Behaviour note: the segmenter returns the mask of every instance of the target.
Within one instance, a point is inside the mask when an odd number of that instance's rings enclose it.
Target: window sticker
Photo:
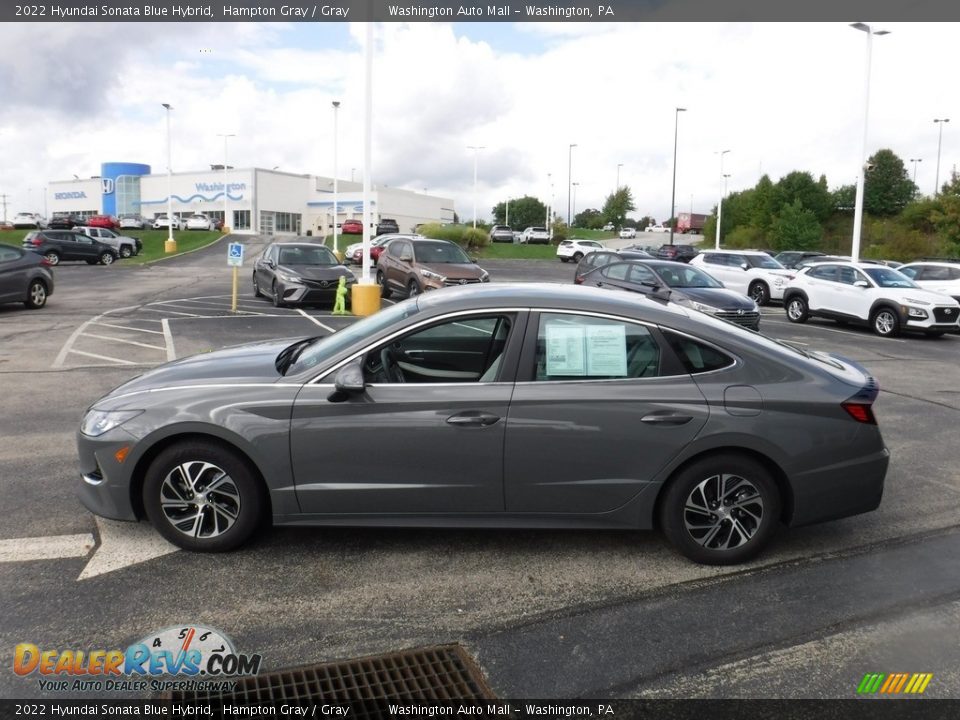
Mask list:
[[[546,375],[551,376],[582,376],[586,374],[585,334],[583,326],[573,326],[549,324],[546,327]]]
[[[586,341],[587,375],[592,376],[617,377],[626,377],[627,370],[626,328],[620,324],[611,325],[591,325],[586,327]]]

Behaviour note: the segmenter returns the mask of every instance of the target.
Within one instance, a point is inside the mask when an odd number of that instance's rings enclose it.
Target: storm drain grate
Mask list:
[[[221,692],[175,691],[166,697],[176,701],[195,702],[259,703],[377,700],[483,700],[496,698],[477,665],[460,645],[444,645],[282,670],[238,679],[232,690]]]

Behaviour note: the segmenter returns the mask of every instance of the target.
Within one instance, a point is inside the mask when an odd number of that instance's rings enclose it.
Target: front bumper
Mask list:
[[[131,480],[134,463],[130,453],[124,462],[117,462],[116,453],[125,447],[132,448],[137,440],[120,427],[96,438],[89,437],[77,431],[77,441],[81,479],[78,486],[78,497],[82,504],[96,515],[111,519],[130,521],[139,520],[132,501]]]

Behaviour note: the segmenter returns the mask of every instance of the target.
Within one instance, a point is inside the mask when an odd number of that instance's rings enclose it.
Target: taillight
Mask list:
[[[575,284],[579,284],[578,285],[583,283],[583,276],[577,275],[576,275],[574,280]]]
[[[42,256],[41,259],[41,263],[39,263],[43,266],[51,266],[52,268],[52,263],[50,263],[46,256]]]
[[[39,246],[42,245],[43,240],[41,236],[37,236],[35,237],[30,239],[30,243],[35,246]]]
[[[872,410],[872,405],[870,404],[848,400],[842,403],[841,406],[852,418],[861,423],[876,425],[876,420]]]

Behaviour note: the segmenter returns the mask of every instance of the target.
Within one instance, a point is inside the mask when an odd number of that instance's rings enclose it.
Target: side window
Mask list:
[[[23,254],[12,248],[8,248],[0,247],[0,262],[6,262],[18,259]]]
[[[950,279],[950,268],[935,266],[928,266],[921,270],[918,279],[926,281],[945,281]]]
[[[648,267],[641,265],[632,265],[630,269],[629,278],[630,282],[641,283],[660,284],[656,276]]]
[[[960,268],[950,268],[950,280],[956,280],[960,279]]]
[[[413,332],[368,352],[363,365],[365,378],[368,383],[387,384],[412,383],[417,384],[495,382],[499,377],[502,358],[513,322],[513,315],[474,316],[447,321]]]
[[[733,365],[735,361],[724,353],[706,344],[685,336],[666,331],[665,335],[671,347],[680,360],[688,373],[693,374],[714,371]]]
[[[854,268],[843,266],[838,268],[837,280],[843,284],[852,285],[859,279],[858,274]]]
[[[583,271],[589,270],[601,264],[601,257],[605,254],[601,253],[591,253],[584,256],[581,262],[580,266]]]
[[[603,380],[654,377],[660,373],[660,349],[648,329],[635,323],[586,316],[544,313],[540,318],[536,351],[535,381]]]
[[[742,255],[732,255],[734,254],[726,256],[727,266],[739,268],[745,263],[747,263],[746,257]]]
[[[718,265],[724,265],[726,264],[724,256],[715,254],[708,253],[704,255],[704,262],[709,264]]]
[[[630,267],[627,263],[621,263],[613,263],[608,265],[599,271],[604,277],[613,280],[626,280]]]
[[[913,267],[911,268],[899,268],[900,272],[905,275],[911,279],[919,279],[917,276],[922,269],[922,268]]]
[[[807,272],[810,277],[822,280],[836,281],[836,266],[827,265],[823,266],[817,266]]]

